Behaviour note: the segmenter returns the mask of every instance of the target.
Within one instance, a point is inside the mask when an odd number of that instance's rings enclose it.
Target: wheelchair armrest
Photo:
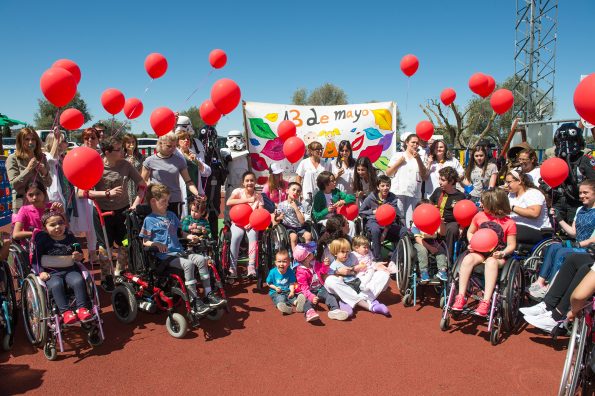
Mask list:
[[[154,254],[159,253],[159,251],[158,247],[154,246],[143,246],[143,251],[148,253],[152,253]]]

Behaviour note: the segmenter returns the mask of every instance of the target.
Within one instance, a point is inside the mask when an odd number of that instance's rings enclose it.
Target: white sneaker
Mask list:
[[[304,312],[304,307],[306,300],[306,299],[304,295],[300,293],[297,297],[294,303],[296,308],[296,312]]]
[[[529,293],[533,298],[538,299],[543,299],[547,293],[547,292],[549,289],[549,284],[548,286],[539,288],[538,290],[530,290]]]
[[[327,315],[329,319],[343,321],[347,319],[349,315],[348,314],[348,313],[339,309],[334,309],[336,310],[329,311]]]
[[[530,307],[524,307],[519,309],[520,312],[525,316],[538,316],[543,314],[547,312],[546,306],[544,302],[542,302]]]
[[[531,292],[535,292],[541,289],[542,287],[538,282],[534,282],[528,287],[528,291]]]
[[[535,316],[525,316],[524,318],[527,322],[535,327],[543,330],[549,333],[559,324],[552,317],[552,313],[549,311],[541,315]]]

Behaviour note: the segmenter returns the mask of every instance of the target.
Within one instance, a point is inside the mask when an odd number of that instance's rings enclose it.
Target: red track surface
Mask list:
[[[394,317],[386,318],[359,310],[355,319],[345,322],[330,321],[322,312],[323,325],[317,326],[306,323],[301,313],[284,317],[273,306],[269,296],[254,291],[254,285],[244,283],[231,287],[229,301],[233,311],[216,323],[205,320],[184,339],[174,339],[166,332],[164,315],[141,313],[132,325],[118,323],[112,311],[108,296],[102,294],[103,316],[107,341],[93,351],[79,334],[72,331],[67,337],[66,350],[53,363],[46,360],[41,349],[35,349],[26,342],[21,325],[12,353],[0,353],[0,394],[38,393],[49,394],[239,394],[337,394],[348,395],[425,394],[490,395],[555,394],[561,374],[567,339],[563,338],[555,343],[548,337],[531,328],[511,336],[495,347],[488,342],[487,325],[478,321],[451,322],[451,330],[443,333],[439,328],[440,311],[434,299],[426,301],[428,305],[403,308],[392,281],[391,288],[379,298],[388,305]]]

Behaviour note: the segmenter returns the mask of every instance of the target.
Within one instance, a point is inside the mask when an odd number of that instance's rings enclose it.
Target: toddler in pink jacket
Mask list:
[[[314,251],[316,247],[315,243],[299,244],[293,249],[293,258],[299,265],[294,269],[297,281],[296,293],[301,293],[307,298],[304,307],[305,316],[307,323],[321,319],[314,309],[314,307],[318,302],[325,303],[329,309],[328,315],[329,319],[338,320],[346,320],[348,317],[348,313],[339,309],[339,305],[337,299],[324,288],[324,279],[328,271],[328,266],[314,259]]]

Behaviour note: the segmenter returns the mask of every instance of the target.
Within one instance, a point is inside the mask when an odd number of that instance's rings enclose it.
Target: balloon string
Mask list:
[[[410,86],[410,78],[408,78],[407,81],[406,99],[406,114],[408,110],[408,98]]]
[[[59,120],[60,108],[57,108],[56,115],[55,114],[54,120],[52,126],[52,130],[56,127],[58,126]]]
[[[213,70],[210,70],[204,78],[200,81],[198,85],[186,99],[185,98],[184,104],[189,101],[189,100],[199,89],[203,87],[206,82],[213,72]]]
[[[152,77],[148,84],[143,93],[143,95],[147,93],[149,91],[151,84],[154,80]]]

